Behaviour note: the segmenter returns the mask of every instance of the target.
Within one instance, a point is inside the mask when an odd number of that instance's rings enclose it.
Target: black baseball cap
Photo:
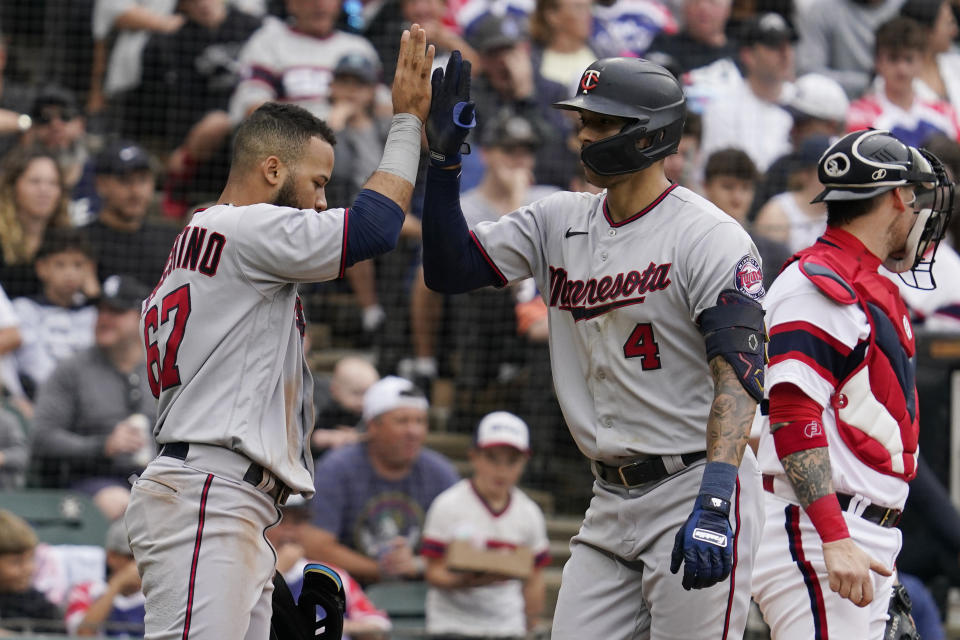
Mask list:
[[[751,46],[757,44],[774,47],[787,42],[796,42],[798,38],[795,31],[782,15],[772,12],[768,12],[753,17],[746,22],[741,41],[746,46]]]
[[[375,84],[379,81],[380,75],[379,62],[359,53],[349,53],[340,58],[335,67],[333,73],[334,76],[348,76],[356,78],[368,84]]]
[[[512,112],[507,111],[497,115],[493,121],[487,124],[481,137],[481,144],[485,147],[528,147],[534,150],[541,145],[542,139],[534,123],[527,118]]]
[[[526,25],[524,21],[513,15],[509,14],[499,15],[491,12],[487,12],[476,19],[472,25],[467,29],[466,38],[469,44],[480,53],[488,53],[495,50],[511,47],[529,39]]]
[[[59,107],[61,117],[65,120],[69,120],[79,115],[79,111],[75,95],[68,89],[59,85],[47,85],[40,88],[35,95],[32,102],[29,114],[31,118],[39,123],[44,124],[44,110],[48,107]]]
[[[127,275],[111,275],[104,280],[101,286],[101,295],[98,301],[99,305],[118,311],[140,310],[142,302],[152,291],[134,277]]]
[[[101,152],[95,158],[95,171],[97,175],[124,175],[138,171],[147,170],[152,170],[150,159],[145,150],[134,142],[126,140],[117,140],[107,144]]]

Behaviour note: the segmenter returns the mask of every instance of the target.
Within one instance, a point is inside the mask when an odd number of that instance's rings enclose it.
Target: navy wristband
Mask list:
[[[717,497],[729,501],[735,488],[738,472],[738,467],[724,462],[712,461],[705,465],[699,494]]]

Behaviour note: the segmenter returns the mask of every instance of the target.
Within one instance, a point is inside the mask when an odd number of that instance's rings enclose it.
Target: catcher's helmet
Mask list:
[[[916,218],[908,236],[906,255],[900,259],[888,258],[884,264],[890,270],[899,273],[906,285],[927,290],[936,286],[931,272],[936,250],[945,233],[953,209],[954,186],[950,181],[942,164],[931,152],[906,145],[884,130],[867,129],[849,133],[829,147],[820,158],[818,165],[818,176],[825,189],[812,202],[850,201],[870,198],[904,185],[915,185],[916,196],[912,204]],[[903,276],[908,270],[912,273],[912,282]],[[920,275],[924,275],[928,278],[921,283]]]
[[[630,119],[619,134],[591,143],[582,150],[581,158],[586,167],[601,175],[618,175],[642,170],[661,158],[676,152],[682,133],[686,112],[685,98],[681,86],[675,77],[663,67],[645,59],[616,57],[597,60],[584,71],[575,97],[553,104],[557,108],[571,110],[583,110]],[[643,139],[649,139],[649,145],[639,149],[637,143]]]

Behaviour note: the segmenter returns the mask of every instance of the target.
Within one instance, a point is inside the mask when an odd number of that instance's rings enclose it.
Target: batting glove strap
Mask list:
[[[699,494],[698,499],[700,509],[717,513],[725,517],[729,516],[731,505],[730,501],[719,497],[701,494]]]

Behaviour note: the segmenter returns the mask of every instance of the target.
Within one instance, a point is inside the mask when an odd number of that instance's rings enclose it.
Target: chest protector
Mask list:
[[[819,241],[796,255],[801,272],[813,282],[823,294],[839,304],[859,304],[871,325],[869,339],[856,347],[847,357],[847,365],[831,399],[840,437],[859,460],[876,471],[910,481],[916,474],[916,459],[918,448],[918,419],[914,364],[911,359],[915,352],[914,337],[907,312],[895,284],[872,269],[862,268],[860,260]]]

